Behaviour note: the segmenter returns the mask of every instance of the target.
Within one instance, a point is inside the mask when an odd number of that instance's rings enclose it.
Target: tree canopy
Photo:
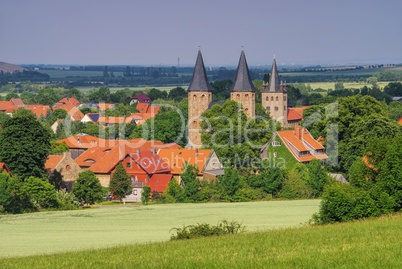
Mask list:
[[[32,112],[24,109],[20,109],[13,114],[13,117],[6,120],[3,126],[3,129],[0,134],[0,160],[8,165],[13,174],[17,174],[23,179],[32,176],[43,178],[46,174],[44,166],[47,158],[51,150],[50,137],[50,133],[41,125]]]
[[[116,169],[112,176],[112,179],[110,180],[109,187],[111,192],[114,197],[120,199],[118,200],[122,200],[127,195],[132,192],[132,188],[131,183],[129,179],[129,176],[126,171],[121,162],[116,167]]]
[[[81,172],[78,177],[77,181],[73,185],[73,193],[77,198],[79,200],[83,203],[88,204],[92,204],[102,201],[102,187],[98,179],[92,171],[88,170],[87,171]]]

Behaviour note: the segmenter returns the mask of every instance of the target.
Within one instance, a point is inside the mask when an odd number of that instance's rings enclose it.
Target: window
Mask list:
[[[275,107],[275,111],[278,111],[278,107]]]
[[[271,97],[271,101],[274,101],[274,97],[272,95]]]
[[[265,108],[269,111],[270,111],[270,107],[268,106]]]
[[[277,95],[276,97],[276,101],[279,101],[279,97]]]
[[[138,190],[136,189],[133,190],[133,195],[137,195],[138,194]]]
[[[272,144],[272,146],[276,147],[281,146],[281,143],[278,141],[273,141]]]
[[[267,95],[266,100],[267,101],[269,101],[269,97]]]
[[[194,94],[193,97],[193,101],[196,101],[197,97],[198,96]]]
[[[284,106],[284,110],[286,111],[286,106]]]
[[[126,165],[127,168],[131,168],[131,162],[127,162]]]
[[[284,95],[283,100],[286,101],[286,96],[285,97]]]
[[[237,94],[236,98],[238,99],[236,100],[240,100],[240,94]]]
[[[70,165],[68,165],[65,167],[66,171],[69,171],[71,169]]]
[[[246,101],[250,100],[249,99],[249,95],[247,93],[245,96]]]
[[[133,182],[135,181],[134,176],[132,174],[130,177],[130,181]]]

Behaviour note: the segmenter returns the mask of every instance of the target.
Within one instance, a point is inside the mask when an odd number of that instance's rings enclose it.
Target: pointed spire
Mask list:
[[[238,91],[245,92],[255,92],[255,89],[251,79],[245,55],[244,50],[242,49],[240,58],[232,89],[231,91],[234,92],[240,92]]]
[[[274,55],[271,72],[269,84],[269,92],[280,92],[280,82],[277,67],[275,56]]]
[[[192,79],[192,80],[189,87],[188,86],[188,91],[212,91],[210,84],[209,84],[202,56],[200,49],[199,49],[193,74]]]

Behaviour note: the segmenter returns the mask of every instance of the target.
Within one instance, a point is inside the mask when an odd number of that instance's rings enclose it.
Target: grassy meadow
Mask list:
[[[138,204],[126,206],[103,206],[98,208],[83,210],[42,212],[19,215],[0,215],[0,232],[1,236],[0,253],[0,258],[62,252],[104,248],[121,245],[154,242],[160,242],[169,240],[171,235],[170,230],[175,227],[200,223],[208,223],[214,225],[224,219],[230,221],[234,220],[242,223],[248,232],[264,231],[270,229],[300,226],[308,222],[314,212],[318,212],[319,200],[299,200],[295,201],[272,201],[241,203],[176,204],[156,205],[143,206]]]
[[[316,89],[320,88],[326,90],[332,89],[332,91],[335,87],[335,82],[314,82],[310,83],[301,83],[303,84],[310,85],[312,89]],[[372,87],[372,85],[368,83],[362,82],[343,82],[344,88],[349,89],[359,89],[365,86],[370,87]],[[388,85],[389,82],[378,82],[377,85],[382,89],[387,85]]]
[[[401,268],[402,264],[401,258],[402,250],[401,240],[402,236],[402,214],[374,219],[321,226],[309,226],[225,236],[137,245],[129,245],[98,250],[80,251],[58,254],[6,259],[0,259],[0,268],[309,268]]]

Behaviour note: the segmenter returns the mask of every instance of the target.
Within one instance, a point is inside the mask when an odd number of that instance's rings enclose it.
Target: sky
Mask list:
[[[279,65],[300,64],[331,64],[402,63],[402,1],[398,0],[206,0],[199,1],[185,0],[28,0],[0,0],[0,61],[16,64],[149,65],[158,65],[177,66],[180,58],[180,66],[194,65],[198,49],[201,49],[206,66],[237,65],[243,45],[249,65],[271,65],[274,55]]]

